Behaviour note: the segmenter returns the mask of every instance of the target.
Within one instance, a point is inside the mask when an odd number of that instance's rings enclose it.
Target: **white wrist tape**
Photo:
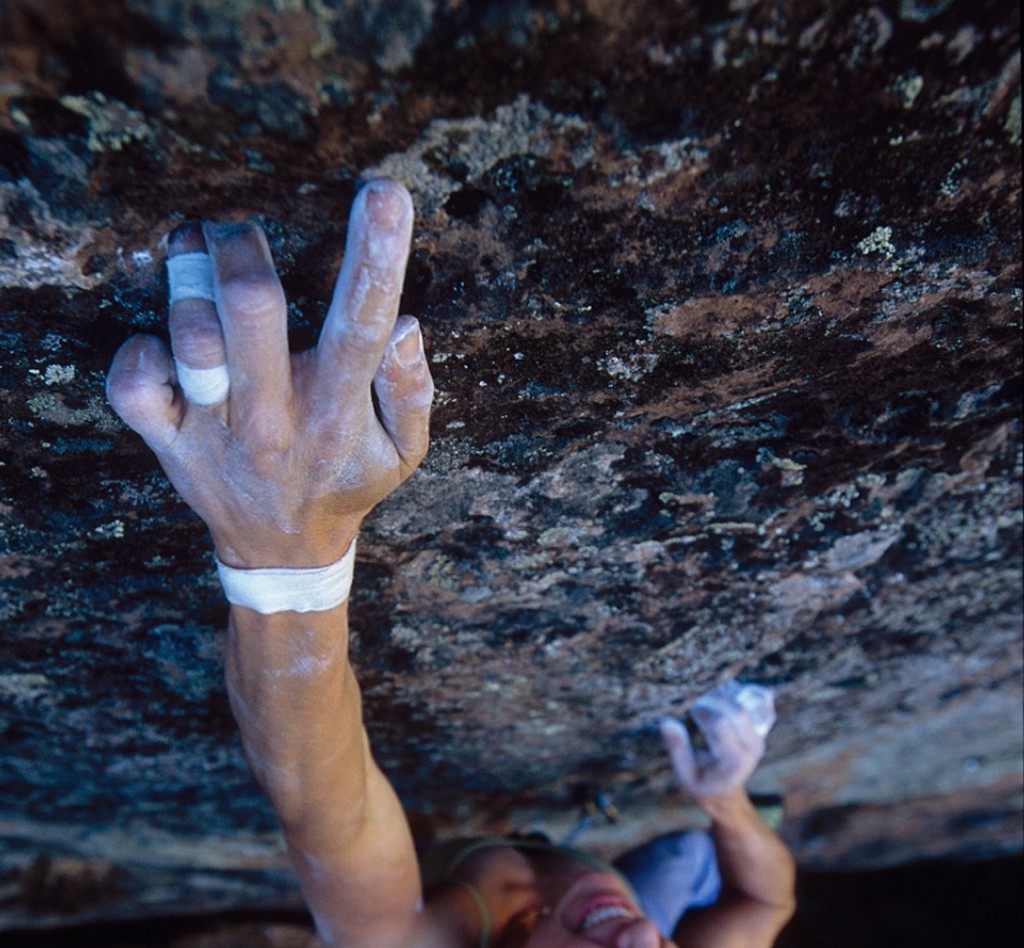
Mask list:
[[[304,612],[329,610],[345,601],[349,596],[355,558],[355,540],[346,553],[335,563],[316,568],[288,568],[236,569],[217,561],[217,573],[228,601],[266,615],[285,611]]]
[[[213,262],[211,256],[204,252],[191,252],[166,258],[169,289],[169,302],[173,303],[180,300],[199,299],[214,301],[215,297]]]

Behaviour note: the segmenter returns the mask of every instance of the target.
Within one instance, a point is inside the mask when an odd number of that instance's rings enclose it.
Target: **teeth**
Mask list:
[[[591,912],[586,916],[582,925],[582,931],[587,931],[610,919],[619,917],[626,918],[632,918],[634,913],[623,906],[615,905],[610,906],[600,907]]]

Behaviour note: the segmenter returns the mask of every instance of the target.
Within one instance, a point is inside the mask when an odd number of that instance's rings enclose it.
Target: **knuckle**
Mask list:
[[[429,375],[422,383],[414,387],[405,396],[403,406],[407,412],[417,414],[428,414],[432,404],[434,395],[434,387]]]
[[[113,371],[108,379],[107,388],[111,401],[117,408],[117,403],[127,401],[134,401],[140,393],[148,391],[152,384],[149,379],[134,369]]]
[[[385,326],[373,321],[350,319],[337,331],[337,342],[343,350],[349,353],[364,353],[369,354],[378,352],[385,344],[388,334]]]
[[[289,419],[278,412],[270,411],[240,412],[232,422],[233,435],[236,441],[246,448],[249,466],[262,477],[289,469],[294,439],[294,429]]]
[[[224,363],[224,345],[221,331],[215,317],[192,312],[172,321],[172,337],[177,356],[188,364],[198,367],[204,367]]]
[[[225,315],[236,322],[248,322],[259,323],[280,318],[284,313],[286,305],[282,289],[276,279],[259,276],[244,275],[231,277],[222,282],[219,287],[219,296],[221,307]]]

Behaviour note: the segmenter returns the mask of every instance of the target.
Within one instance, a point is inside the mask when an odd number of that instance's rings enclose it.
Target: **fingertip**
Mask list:
[[[365,209],[368,220],[377,228],[386,231],[395,230],[408,219],[411,223],[413,211],[412,198],[407,188],[399,181],[389,178],[376,178],[367,182],[361,190],[360,195],[365,203]]]
[[[110,405],[122,420],[151,444],[160,444],[168,440],[176,430],[176,413],[174,405],[173,372],[169,354],[161,341],[151,336],[137,335],[126,341],[115,355],[106,379],[106,393]]]
[[[203,236],[208,246],[223,244],[227,241],[262,234],[262,230],[257,221],[251,218],[237,220],[205,220],[200,223]]]
[[[255,273],[262,274],[269,269],[276,281],[277,276],[265,230],[257,218],[250,217],[240,220],[216,221],[205,220],[199,225],[206,249],[215,259],[215,266],[221,282],[239,276],[245,277]]]
[[[401,315],[396,321],[375,379],[375,383],[382,383],[387,392],[387,397],[405,412],[414,411],[419,413],[429,410],[433,394],[433,382],[426,359],[422,334],[418,320],[411,316]]]
[[[107,389],[118,397],[125,391],[142,382],[154,379],[167,382],[171,381],[171,363],[164,343],[156,337],[145,334],[137,334],[130,337],[121,345],[115,354],[107,375]]]
[[[666,716],[659,720],[659,729],[663,739],[670,750],[676,747],[684,746],[689,747],[690,743],[688,734],[685,727],[681,722],[674,718]]]
[[[168,256],[176,256],[187,253],[207,253],[207,247],[201,223],[197,221],[190,220],[182,223],[169,233],[167,240],[167,250]]]
[[[402,369],[410,369],[425,359],[422,334],[418,321],[414,317],[406,315],[400,315],[396,321],[387,350]]]

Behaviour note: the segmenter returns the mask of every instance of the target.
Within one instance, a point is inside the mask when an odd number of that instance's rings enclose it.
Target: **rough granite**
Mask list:
[[[465,831],[572,827],[588,794],[608,793],[622,819],[590,831],[596,849],[626,844],[687,812],[675,795],[653,723],[728,676],[756,679],[778,688],[779,721],[753,789],[785,796],[783,834],[803,867],[867,869],[929,857],[986,858],[1022,850],[1021,106],[1019,6],[1013,2],[695,2],[344,0],[0,0],[0,580],[6,633],[0,641],[0,928],[225,907],[299,904],[270,809],[247,771],[221,683],[224,609],[203,527],[175,496],[145,448],[106,407],[102,378],[114,350],[133,331],[164,332],[163,237],[183,218],[259,216],[283,274],[296,347],[315,340],[343,245],[348,206],[360,179],[387,172],[411,187],[419,214],[403,306],[422,318],[438,390],[432,451],[420,472],[374,515],[361,537],[354,604],[355,652],[373,742],[423,838]]]

